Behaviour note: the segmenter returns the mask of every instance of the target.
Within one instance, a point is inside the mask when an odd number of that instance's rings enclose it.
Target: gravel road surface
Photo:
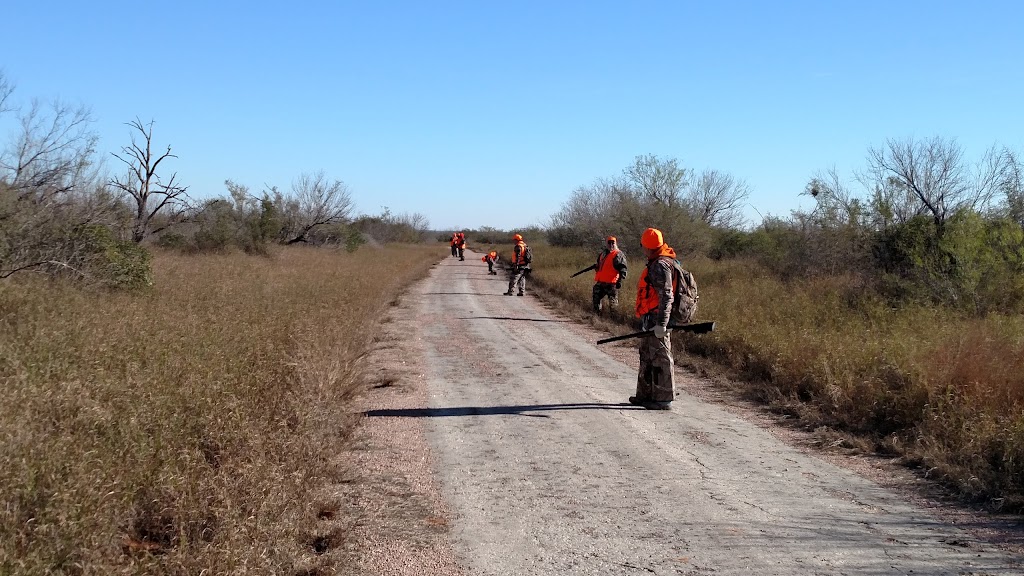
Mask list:
[[[548,311],[529,291],[527,297],[505,296],[506,276],[489,276],[479,257],[467,251],[467,261],[445,260],[405,298],[422,355],[426,406],[367,410],[370,421],[415,419],[424,424],[442,496],[450,511],[452,548],[467,575],[587,574],[888,575],[892,574],[969,575],[1024,574],[1022,559],[983,543],[872,482],[786,445],[761,427],[685,393],[687,374],[677,370],[680,391],[672,412],[651,412],[625,403],[635,386],[636,368],[621,360],[624,348],[607,350],[594,344],[594,334]]]

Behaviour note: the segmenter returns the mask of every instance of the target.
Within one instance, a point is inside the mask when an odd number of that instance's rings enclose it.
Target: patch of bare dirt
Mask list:
[[[450,513],[442,498],[434,475],[433,462],[422,421],[416,418],[364,418],[354,433],[350,450],[340,456],[349,474],[347,481],[333,487],[328,499],[340,503],[337,510],[329,511],[325,522],[344,521],[344,539],[337,553],[343,564],[355,567],[357,574],[389,576],[460,576],[464,573],[457,560],[449,539]],[[353,403],[356,411],[417,409],[427,405],[421,347],[413,336],[415,329],[408,305],[399,300],[388,321],[381,324],[381,333],[375,338],[376,347],[366,359],[367,390]]]

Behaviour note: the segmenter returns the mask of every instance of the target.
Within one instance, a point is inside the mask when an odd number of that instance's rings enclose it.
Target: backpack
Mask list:
[[[522,254],[522,260],[528,267],[532,262],[532,248],[528,245],[526,245],[524,250]]]
[[[673,303],[669,323],[678,325],[692,322],[696,314],[699,297],[695,280],[690,272],[682,268],[678,260],[672,259],[673,275],[673,286],[674,290]]]

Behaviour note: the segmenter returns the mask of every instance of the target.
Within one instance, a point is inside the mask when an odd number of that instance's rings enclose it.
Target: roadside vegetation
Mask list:
[[[343,544],[343,535],[317,533],[318,521],[342,508],[325,489],[340,480],[344,464],[336,459],[357,419],[347,404],[362,384],[359,359],[368,351],[387,310],[399,293],[444,255],[437,247],[424,245],[427,221],[420,215],[356,215],[346,185],[318,171],[299,176],[287,192],[271,188],[254,195],[242,184],[227,180],[225,196],[197,201],[174,172],[172,148],[159,146],[154,122],[132,121],[127,126],[130,143],[114,154],[115,175],[108,172],[86,109],[57,102],[24,104],[13,100],[13,87],[0,73],[0,121],[13,120],[12,140],[0,143],[0,574],[313,574],[347,571],[326,550]]]
[[[357,215],[346,184],[317,170],[297,176],[288,189],[254,190],[228,179],[223,196],[198,200],[173,170],[175,154],[158,142],[157,124],[136,119],[126,124],[129,143],[107,158],[119,172],[108,174],[87,109],[62,104],[15,104],[13,87],[0,74],[0,120],[14,119],[12,136],[0,152],[0,574],[223,573],[314,574],[338,571],[326,549],[344,544],[344,535],[316,533],[316,520],[342,508],[322,489],[341,478],[337,455],[355,423],[346,406],[362,382],[358,362],[374,340],[375,328],[399,291],[442,257],[451,231],[431,232],[420,214]],[[803,193],[815,199],[815,209],[748,225],[741,216],[749,184],[719,169],[692,170],[677,160],[642,155],[620,173],[575,190],[547,227],[519,230],[535,248],[534,281],[551,294],[589,310],[591,275],[569,280],[568,275],[592,263],[607,234],[618,235],[633,270],[610,320],[628,325],[642,258],[638,239],[646,226],[660,227],[697,279],[702,297],[698,317],[719,322],[713,335],[677,337],[674,342],[697,368],[723,367],[745,383],[748,394],[814,428],[827,429],[866,449],[892,454],[957,488],[967,498],[1018,511],[1024,506],[1024,171],[1014,152],[995,147],[970,164],[954,141],[891,141],[868,153],[866,168],[850,178],[828,171],[812,177]],[[467,230],[471,247],[495,245],[506,259],[512,230]]]
[[[397,246],[356,251],[293,247],[272,249],[269,259],[240,253],[188,256],[158,251],[153,259],[153,288],[142,292],[95,290],[34,277],[0,285],[0,377],[4,393],[0,414],[0,573],[178,573],[296,573],[317,568],[323,544],[314,532],[318,514],[333,507],[321,489],[340,475],[337,454],[355,420],[346,405],[360,384],[359,359],[369,347],[383,315],[397,294],[443,255],[435,246]]]
[[[642,156],[620,176],[578,189],[553,220],[547,247],[535,247],[534,281],[552,295],[589,309],[592,274],[569,280],[570,274],[593,263],[606,235],[617,235],[630,257],[631,272],[611,321],[631,323],[636,277],[644,262],[638,239],[645,226],[661,227],[697,280],[701,296],[698,320],[716,320],[716,332],[706,336],[678,335],[673,344],[689,354],[676,360],[711,370],[721,367],[743,382],[747,395],[860,449],[901,456],[907,464],[955,488],[966,499],[1013,511],[1024,507],[1024,225],[1020,160],[1009,150],[993,148],[971,165],[953,141],[890,141],[868,153],[868,166],[855,180],[861,188],[853,188],[832,171],[814,176],[804,191],[818,203],[814,210],[785,218],[769,217],[757,226],[738,226],[706,218],[699,199],[727,207],[746,192],[742,186],[719,186],[719,200],[702,193],[689,172],[674,161]],[[658,177],[636,179],[643,170]],[[651,192],[650,181],[662,186]]]

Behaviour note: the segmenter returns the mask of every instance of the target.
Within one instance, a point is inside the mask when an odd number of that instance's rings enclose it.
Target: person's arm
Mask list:
[[[620,275],[620,283],[625,280],[627,275],[628,265],[625,257],[623,253],[619,251],[613,263],[613,265]]]
[[[659,304],[656,313],[654,325],[663,327],[667,327],[669,322],[674,296],[674,292],[672,282],[672,265],[659,258],[655,263],[648,268],[648,282],[658,295]]]

